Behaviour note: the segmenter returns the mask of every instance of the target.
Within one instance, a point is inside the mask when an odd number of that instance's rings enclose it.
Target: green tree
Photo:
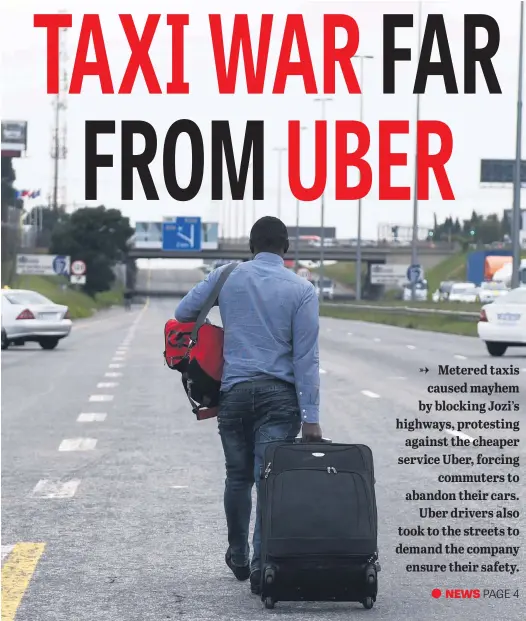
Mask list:
[[[117,209],[106,209],[103,205],[95,208],[82,208],[60,219],[53,230],[50,251],[54,254],[62,254],[71,256],[71,260],[82,260],[86,263],[87,271],[87,280],[84,290],[91,295],[110,289],[115,277],[112,268],[117,262],[125,260],[127,249],[127,242],[134,232],[127,218]]]
[[[1,221],[6,223],[8,214],[8,208],[11,207],[22,209],[23,205],[23,201],[16,197],[16,191],[14,184],[16,176],[11,157],[1,157]]]

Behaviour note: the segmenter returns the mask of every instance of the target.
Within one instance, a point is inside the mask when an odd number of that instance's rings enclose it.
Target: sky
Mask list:
[[[235,235],[233,223],[237,213],[239,234],[244,225],[240,205],[233,208],[211,200],[210,173],[210,124],[213,119],[230,120],[236,154],[239,158],[246,120],[265,120],[265,201],[256,204],[256,217],[278,214],[278,157],[274,147],[286,146],[287,120],[298,120],[308,128],[303,134],[302,169],[306,183],[313,180],[313,124],[321,115],[321,105],[304,92],[302,78],[290,78],[285,95],[270,94],[287,13],[303,13],[318,84],[322,85],[323,35],[323,13],[344,12],[354,16],[360,28],[359,53],[375,56],[366,62],[362,84],[364,117],[373,138],[367,159],[373,168],[373,189],[363,202],[363,237],[376,239],[381,224],[411,225],[413,201],[379,201],[377,182],[378,160],[378,120],[397,119],[410,120],[412,134],[393,139],[393,148],[408,153],[409,166],[393,169],[393,183],[413,186],[416,100],[412,90],[416,68],[415,52],[412,61],[396,66],[397,93],[393,95],[382,95],[382,17],[384,13],[418,13],[417,2],[339,2],[309,1],[265,2],[263,11],[275,14],[265,95],[247,95],[244,77],[239,78],[236,95],[218,95],[207,14],[219,11],[217,2],[202,0],[198,3],[177,2],[177,11],[191,14],[185,42],[185,79],[190,82],[190,95],[149,95],[140,73],[132,95],[101,95],[98,77],[85,78],[82,94],[67,96],[68,157],[61,177],[69,208],[100,204],[119,209],[133,221],[158,220],[165,216],[200,216],[207,221],[221,221],[226,234]],[[455,147],[447,171],[457,200],[443,201],[432,176],[430,201],[419,202],[419,224],[432,225],[435,212],[439,220],[451,215],[467,219],[473,210],[491,214],[512,206],[512,188],[480,188],[480,158],[513,158],[515,153],[516,109],[518,72],[519,1],[499,2],[480,0],[476,2],[423,2],[422,22],[430,12],[444,14],[458,85],[463,86],[463,29],[465,13],[489,13],[499,22],[502,43],[493,62],[503,93],[490,95],[479,68],[477,95],[446,95],[442,78],[430,77],[426,92],[421,98],[421,119],[437,119],[450,124]],[[1,119],[28,120],[28,156],[15,162],[19,189],[41,189],[46,196],[52,183],[51,142],[53,96],[46,94],[46,30],[33,27],[33,13],[72,12],[74,25],[67,33],[68,71],[71,76],[83,12],[99,13],[114,83],[118,87],[129,58],[129,47],[118,16],[119,12],[132,13],[140,33],[149,12],[163,15],[151,49],[151,57],[163,89],[170,76],[170,33],[165,16],[175,4],[151,0],[147,4],[133,0],[106,2],[93,0],[89,3],[67,0],[3,0],[0,23],[1,75]],[[165,189],[162,174],[162,144],[167,127],[180,118],[193,119],[202,129],[205,145],[205,174],[200,194],[187,204],[175,202]],[[156,129],[160,147],[151,168],[160,201],[147,201],[136,177],[134,201],[120,200],[120,120],[139,119],[150,122]],[[349,95],[339,71],[336,94],[325,107],[329,126],[329,155],[325,226],[336,226],[338,238],[356,237],[358,203],[334,200],[333,120],[358,119],[360,95]],[[114,169],[100,169],[97,202],[84,201],[84,121],[96,119],[117,120],[117,135],[99,138],[99,151],[114,153]],[[256,36],[262,9],[233,0],[220,4],[227,49],[234,14],[249,11],[252,34]],[[295,223],[296,201],[287,185],[286,157],[282,159],[281,216],[288,226]],[[189,181],[190,143],[182,137],[177,148],[177,171],[181,185]],[[320,201],[300,205],[300,224],[315,225],[320,223]],[[418,49],[417,27],[398,31],[396,44]],[[246,202],[245,234],[252,223],[252,200]],[[226,212],[230,213],[230,227],[225,227]],[[481,32],[478,43],[484,45],[486,37]],[[135,149],[143,148],[138,139]],[[522,140],[523,158],[526,143]]]

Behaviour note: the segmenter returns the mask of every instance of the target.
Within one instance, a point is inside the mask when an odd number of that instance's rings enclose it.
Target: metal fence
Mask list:
[[[449,317],[453,319],[472,321],[478,320],[480,316],[480,312],[473,311],[449,310],[444,309],[422,308],[398,305],[396,306],[374,305],[358,304],[349,303],[343,304],[328,302],[324,305],[331,308],[336,308],[349,311],[364,311],[381,312],[401,315],[440,316]]]

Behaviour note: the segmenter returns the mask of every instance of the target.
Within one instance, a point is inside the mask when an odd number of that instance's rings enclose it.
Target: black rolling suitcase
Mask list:
[[[292,444],[270,444],[265,451],[265,467],[260,488],[262,508],[262,559],[261,598],[267,608],[273,608],[276,601],[335,601],[361,602],[366,609],[372,608],[377,596],[377,574],[379,570],[377,544],[377,512],[374,487],[375,483],[372,451],[367,446],[330,443],[299,443]]]

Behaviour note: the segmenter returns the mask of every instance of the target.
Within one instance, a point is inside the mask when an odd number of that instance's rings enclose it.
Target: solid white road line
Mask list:
[[[118,369],[123,367],[124,366],[123,364],[115,363],[110,363],[109,366],[110,369]]]
[[[361,393],[365,396],[366,396],[370,398],[380,398],[380,395],[368,390],[362,390]]]
[[[90,402],[101,402],[112,401],[114,397],[113,395],[91,395],[89,399]]]
[[[460,355],[454,355],[454,358],[460,360],[466,360],[467,358],[466,356]]]
[[[35,497],[55,499],[68,498],[73,497],[77,490],[81,480],[73,479],[68,481],[50,480],[40,480],[35,487],[32,494]]]
[[[9,554],[10,554],[14,547],[14,545],[2,545],[1,548],[1,561],[2,563]]]
[[[443,431],[445,431],[451,435],[453,435],[464,440],[464,441],[468,441],[473,442],[474,438],[468,435],[461,432],[459,432],[454,430],[446,429]]]
[[[102,422],[106,419],[107,415],[106,413],[82,413],[77,417],[77,422]]]
[[[112,378],[122,377],[123,374],[119,372],[107,372],[106,374],[105,372],[105,377]]]
[[[416,348],[416,347],[412,345],[407,345],[406,347],[411,350],[417,349]]]
[[[58,451],[82,451],[91,450],[95,449],[97,443],[97,439],[87,438],[73,438],[71,439],[66,439],[62,441],[59,447]]]
[[[118,383],[116,382],[101,382],[97,384],[97,388],[113,388],[118,386]]]

